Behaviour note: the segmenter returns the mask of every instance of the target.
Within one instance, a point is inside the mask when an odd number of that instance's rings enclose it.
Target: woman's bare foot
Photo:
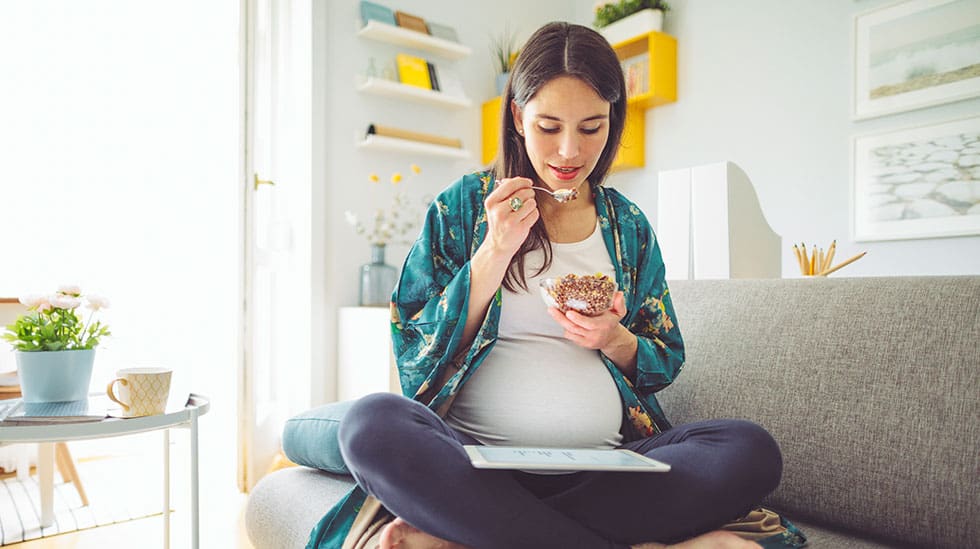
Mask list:
[[[380,549],[467,549],[465,546],[441,539],[426,533],[414,527],[398,517],[383,528],[380,538]]]
[[[632,546],[632,549],[757,549],[761,546],[751,541],[745,540],[730,532],[718,530],[707,533],[674,545],[667,545],[656,543],[646,543]]]

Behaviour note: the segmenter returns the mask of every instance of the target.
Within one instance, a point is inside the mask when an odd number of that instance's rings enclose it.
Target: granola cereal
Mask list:
[[[612,299],[617,287],[614,280],[602,273],[597,273],[593,275],[583,275],[569,274],[559,278],[547,279],[541,283],[543,297],[548,304],[557,307],[560,311],[575,310],[588,316],[594,316],[612,307]]]

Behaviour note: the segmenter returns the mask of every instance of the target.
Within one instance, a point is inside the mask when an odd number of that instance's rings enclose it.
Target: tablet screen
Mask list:
[[[475,467],[488,468],[544,469],[591,470],[645,470],[668,471],[670,466],[628,450],[619,450],[513,447],[467,445],[465,447]]]

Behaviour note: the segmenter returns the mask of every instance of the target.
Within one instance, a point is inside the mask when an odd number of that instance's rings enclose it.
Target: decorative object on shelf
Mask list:
[[[448,138],[431,134],[407,130],[386,126],[371,124],[367,131],[367,135],[376,135],[417,142],[455,148],[462,148],[462,143],[460,139],[454,138]]]
[[[365,0],[361,0],[360,5],[360,11],[362,20],[365,25],[370,21],[373,20],[392,25],[397,25],[394,11],[386,6]]]
[[[862,119],[946,103],[980,95],[980,36],[977,23],[978,4],[976,0],[913,0],[890,5],[856,14],[854,18],[854,119]]]
[[[430,35],[434,37],[439,38],[453,42],[459,42],[458,34],[454,28],[443,24],[432,22],[427,22],[428,30]]]
[[[397,269],[385,263],[385,251],[388,243],[407,245],[411,243],[413,229],[417,227],[421,213],[404,192],[397,188],[405,183],[405,177],[399,172],[394,172],[390,179],[391,188],[396,189],[392,197],[391,205],[387,210],[379,208],[375,212],[372,226],[365,225],[354,212],[349,210],[345,212],[346,221],[354,228],[356,234],[363,235],[371,247],[371,262],[361,266],[359,270],[360,287],[359,298],[359,306],[388,306],[396,281]],[[371,173],[368,180],[375,185],[380,184],[380,179],[377,174]],[[413,163],[410,167],[411,175],[420,175],[421,168]]]
[[[980,116],[871,135],[856,136],[853,141],[853,155],[852,205],[854,239],[860,241],[906,239],[972,235],[980,233]]]
[[[395,11],[395,19],[398,26],[404,28],[418,32],[427,35],[429,34],[429,29],[424,19],[420,17],[400,11]]]
[[[662,32],[664,13],[670,9],[669,5],[661,0],[620,0],[615,2],[607,2],[596,7],[593,25],[613,45],[639,35],[653,31]]]
[[[82,291],[75,285],[64,285],[51,295],[32,295],[21,298],[20,302],[28,308],[29,312],[19,316],[15,322],[7,326],[3,337],[14,346],[23,398],[25,402],[57,402],[83,399],[87,396],[93,367],[95,350],[101,338],[110,335],[109,328],[93,318],[96,312],[108,306],[108,300],[99,296],[89,295],[84,298],[85,307],[92,311],[84,322],[77,310],[83,303]]]
[[[495,82],[496,95],[501,95],[509,78],[511,69],[519,53],[519,50],[516,44],[516,33],[505,26],[504,30],[500,35],[496,36],[491,39],[491,49],[496,73]]]

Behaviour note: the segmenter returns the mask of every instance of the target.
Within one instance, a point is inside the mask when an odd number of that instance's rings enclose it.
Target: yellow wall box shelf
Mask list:
[[[619,59],[623,61],[647,57],[649,70],[643,73],[648,81],[641,86],[644,92],[629,98],[629,105],[648,109],[676,101],[676,69],[677,44],[675,37],[659,32],[649,32],[613,45]]]
[[[412,86],[377,77],[359,77],[357,84],[358,91],[370,94],[409,100],[421,103],[460,109],[472,107],[472,102],[469,98],[455,96],[431,90],[425,90],[416,86]]]
[[[472,53],[471,48],[455,42],[373,20],[371,20],[357,32],[359,36],[386,43],[412,48],[434,54],[450,60],[463,59]]]

